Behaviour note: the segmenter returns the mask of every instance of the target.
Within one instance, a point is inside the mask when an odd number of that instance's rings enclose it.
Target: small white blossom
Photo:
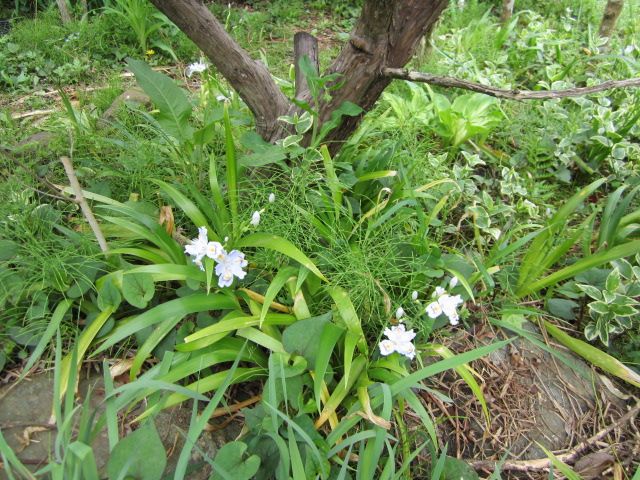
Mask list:
[[[255,227],[257,227],[259,224],[261,219],[261,215],[259,211],[254,211],[251,219],[250,224]]]
[[[400,354],[405,356],[410,359],[415,358],[415,347],[412,342],[416,335],[411,329],[407,331],[404,325],[402,324],[384,329],[384,335],[388,337],[379,343],[380,353],[385,356],[389,355],[394,352],[398,352]]]
[[[442,287],[438,286],[437,288],[436,286],[434,293],[432,294],[432,298],[436,298],[441,296],[446,293],[445,289]]]
[[[268,202],[270,203],[274,203],[276,198],[275,193],[271,192],[268,198]]]
[[[455,295],[453,296],[449,294],[443,289],[438,290],[439,286],[434,293],[434,295],[439,294],[437,300],[428,305],[426,309],[426,312],[430,318],[435,319],[443,314],[447,316],[451,325],[457,325],[459,322],[459,315],[456,309],[465,302],[460,295]]]
[[[417,301],[418,297],[418,293],[417,291],[413,291],[411,297],[413,301]]]
[[[195,62],[189,65],[188,65],[186,69],[185,68],[185,73],[187,77],[191,77],[195,72],[200,73],[206,70],[209,67],[203,62]]]
[[[207,254],[208,238],[207,228],[203,226],[198,229],[199,234],[197,238],[191,240],[190,244],[185,246],[185,253],[193,258],[194,263],[200,267],[202,262],[202,258]]]
[[[458,284],[459,281],[457,277],[455,276],[453,276],[450,281],[449,286],[451,288],[455,288]]]
[[[443,312],[441,307],[438,301],[437,301],[430,303],[426,308],[426,312],[430,318],[435,319],[440,316]]]
[[[405,313],[404,309],[400,306],[401,307],[398,307],[395,314],[396,318],[396,319],[400,320],[405,314]]]

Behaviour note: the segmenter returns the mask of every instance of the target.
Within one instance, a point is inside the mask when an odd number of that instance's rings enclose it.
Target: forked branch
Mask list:
[[[383,75],[389,78],[400,79],[452,88],[459,88],[476,92],[499,98],[515,100],[539,100],[582,96],[612,89],[623,88],[640,87],[640,78],[635,78],[620,80],[609,80],[593,86],[572,88],[560,90],[549,90],[539,91],[502,89],[464,80],[446,76],[440,76],[398,68],[383,68]]]

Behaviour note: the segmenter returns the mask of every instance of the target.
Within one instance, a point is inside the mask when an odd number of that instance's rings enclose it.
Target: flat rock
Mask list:
[[[56,429],[49,424],[52,412],[53,386],[53,374],[37,374],[17,384],[8,386],[0,391],[0,428],[6,441],[20,459],[34,471],[44,466],[52,454],[56,433]],[[184,437],[189,428],[191,416],[191,407],[186,404],[161,411],[155,418],[155,424],[168,456],[166,472],[173,472],[184,443]],[[194,470],[189,477],[195,480],[207,479],[211,473],[208,463],[203,460],[202,453],[213,459],[220,446],[239,435],[239,428],[235,423],[217,432],[203,432],[197,443],[197,448],[192,451],[191,462]],[[78,400],[82,401],[89,394],[90,406],[100,413],[105,393],[101,373],[85,371],[78,387]],[[109,456],[109,447],[106,429],[99,433],[92,445],[97,465],[100,471],[104,472]],[[7,479],[5,471],[0,468],[0,479]]]

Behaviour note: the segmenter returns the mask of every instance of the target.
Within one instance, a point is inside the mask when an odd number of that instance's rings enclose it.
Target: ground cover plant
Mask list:
[[[394,81],[369,104],[345,98],[342,72],[318,70],[310,57],[292,57],[293,25],[320,37],[320,67],[342,47],[376,57],[358,34],[347,33],[377,2],[249,2],[207,5],[228,32],[259,62],[266,77],[290,107],[279,110],[265,104],[199,50],[172,22],[171,4],[122,0],[70,7],[74,18],[63,26],[56,4],[40,6],[34,18],[17,18],[1,41],[0,186],[5,214],[0,222],[0,371],[8,386],[0,395],[0,403],[38,371],[53,371],[50,428],[56,430],[50,455],[31,465],[21,453],[31,441],[17,448],[0,423],[1,471],[10,478],[523,478],[638,478],[635,388],[640,388],[639,343],[640,216],[638,190],[640,95],[635,89],[604,90],[574,97],[518,102],[436,84]],[[481,85],[544,94],[640,76],[637,6],[629,3],[610,39],[597,34],[604,5],[594,1],[549,5],[517,4],[512,18],[501,21],[493,2],[452,2],[411,59],[410,69],[451,76]],[[618,398],[618,404],[598,396],[603,411],[589,436],[581,429],[563,451],[538,438],[540,456],[522,460],[509,442],[481,457],[468,436],[463,447],[447,426],[464,418],[488,433],[500,432],[501,416],[489,376],[477,363],[519,348],[526,341]],[[242,434],[211,454],[199,441],[221,415],[233,420],[241,413]],[[156,418],[175,407],[191,411],[178,449],[163,444]],[[89,365],[101,366],[102,387],[80,399],[75,388]],[[13,15],[27,15],[32,6],[16,2]],[[106,457],[98,453],[101,431],[107,431]],[[98,229],[88,221],[87,206],[97,218]],[[473,404],[459,416],[447,412]]]

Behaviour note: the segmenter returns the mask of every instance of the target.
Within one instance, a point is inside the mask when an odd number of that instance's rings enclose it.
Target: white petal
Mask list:
[[[389,340],[383,340],[379,343],[379,347],[381,355],[386,356],[390,355],[391,354],[395,351],[395,343]]]
[[[455,276],[451,278],[449,285],[450,288],[455,288],[457,286],[458,282],[458,278]]]
[[[405,312],[403,308],[402,307],[398,307],[398,308],[395,315],[396,319],[400,320],[405,314]]]
[[[274,203],[275,201],[275,193],[270,193],[269,197],[268,198],[268,202],[270,203]]]
[[[396,345],[396,351],[402,355],[403,355],[412,360],[415,356],[416,352],[415,347],[412,342],[404,342],[404,343]]]
[[[411,297],[413,301],[417,301],[418,297],[418,293],[417,291],[413,291]]]
[[[436,301],[429,304],[426,308],[426,312],[430,318],[435,319],[439,317],[442,313],[442,308],[439,302]]]

